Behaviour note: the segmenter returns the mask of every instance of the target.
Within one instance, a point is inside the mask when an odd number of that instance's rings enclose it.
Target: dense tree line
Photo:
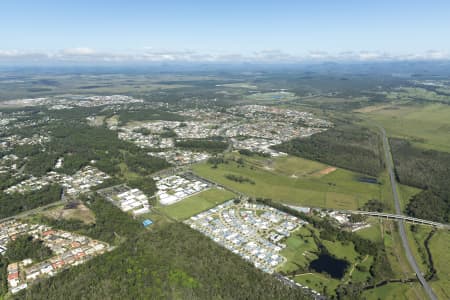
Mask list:
[[[25,165],[25,171],[27,174],[31,174],[37,177],[41,176],[45,174],[53,169],[58,158],[58,154],[54,152],[49,152],[40,152],[36,154],[29,157]]]
[[[157,120],[178,121],[182,121],[186,120],[186,117],[177,114],[162,110],[158,109],[143,109],[141,108],[136,110],[123,110],[118,112],[119,119],[122,123],[126,123],[130,121],[136,121]]]
[[[7,194],[0,191],[0,218],[3,218],[15,215],[25,211],[29,210],[52,203],[57,201],[61,199],[62,188],[58,185],[48,185],[39,190],[23,194],[17,193]]]
[[[218,139],[186,139],[184,140],[176,141],[175,145],[176,147],[190,149],[198,151],[215,152],[213,153],[221,152],[227,149],[228,147],[228,143]]]
[[[221,156],[212,156],[214,157],[210,157],[207,161],[208,164],[212,164],[212,165],[217,167],[217,165],[222,164],[228,163],[228,160]]]
[[[426,150],[415,147],[407,140],[397,139],[390,139],[390,143],[393,155],[396,175],[400,183],[420,188],[425,190],[411,198],[406,210],[408,214],[416,217],[443,222],[448,222],[450,213],[450,186],[449,182],[450,166],[450,154],[433,150]]]
[[[49,258],[53,256],[52,250],[44,244],[42,240],[35,239],[29,235],[18,236],[14,241],[9,242],[7,246],[7,250],[4,255],[11,262],[17,262],[29,258],[33,259],[35,261],[42,261]]]
[[[441,198],[439,195],[429,190],[425,190],[413,196],[410,200],[406,208],[406,213],[411,216],[428,220],[431,220],[444,223],[449,221],[450,208],[449,204],[448,199]]]
[[[343,124],[321,133],[315,134],[306,138],[297,138],[273,147],[274,149],[294,155],[336,166],[377,177],[384,167],[382,155],[380,134],[363,126],[352,124]]]
[[[95,226],[85,225],[78,221],[58,221],[47,219],[54,226],[72,230],[113,243],[117,239],[116,234],[127,242],[122,243],[113,251],[97,257],[84,264],[70,269],[57,276],[41,281],[20,294],[16,295],[12,299],[96,299],[306,299],[301,290],[291,288],[279,281],[274,277],[259,270],[233,253],[218,245],[203,235],[180,223],[173,223],[148,230],[111,204],[97,197],[86,201],[97,217]]]
[[[164,130],[160,135],[161,138],[172,138],[177,137],[177,136],[176,132],[172,129],[168,128],[164,128]]]
[[[1,191],[20,182],[25,179],[26,179],[26,176],[22,175],[23,176],[13,176],[9,173],[3,173],[5,174],[0,174],[0,191]]]
[[[242,149],[238,150],[239,154],[247,156],[255,156],[270,157],[270,154],[262,152],[257,152],[246,149]]]
[[[386,210],[386,204],[383,202],[377,199],[370,199],[363,205],[362,210],[370,211],[375,212],[382,212]]]

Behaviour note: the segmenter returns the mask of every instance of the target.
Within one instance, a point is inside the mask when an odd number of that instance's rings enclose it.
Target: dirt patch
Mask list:
[[[329,174],[337,170],[337,168],[333,167],[328,167],[324,169],[317,172],[316,171],[316,175],[322,176],[325,175]]]
[[[369,113],[390,108],[392,108],[392,106],[390,105],[379,105],[375,106],[369,106],[354,110],[354,112],[365,113]]]
[[[80,220],[87,224],[91,224],[95,222],[95,216],[91,210],[83,204],[81,203],[75,207],[71,208],[64,208],[63,206],[53,209],[47,211],[43,213],[47,217],[55,219],[67,219],[65,220],[75,219]]]

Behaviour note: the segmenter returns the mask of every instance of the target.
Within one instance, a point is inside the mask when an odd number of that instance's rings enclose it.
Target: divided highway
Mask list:
[[[411,251],[406,234],[406,231],[403,219],[398,220],[399,230],[404,250],[407,258],[411,266],[429,298],[429,299],[436,300],[438,299],[434,293],[431,287],[425,279]],[[394,199],[395,203],[395,211],[397,215],[401,215],[402,213],[398,196],[397,185],[394,170],[392,157],[390,148],[386,133],[384,128],[380,127],[382,135],[383,143],[383,147],[385,155],[386,166],[388,170]]]

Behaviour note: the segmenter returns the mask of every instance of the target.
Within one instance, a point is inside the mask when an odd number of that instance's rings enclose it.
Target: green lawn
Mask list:
[[[415,276],[405,256],[404,250],[401,243],[401,239],[397,228],[397,224],[392,221],[383,220],[383,228],[382,235],[383,239],[388,260],[394,274],[393,278],[411,278]]]
[[[344,244],[338,241],[333,242],[331,241],[323,240],[322,242],[330,253],[340,259],[344,259],[348,261],[351,264],[356,261],[357,257],[359,256],[358,254],[354,249],[354,244],[352,243]]]
[[[428,270],[428,259],[425,247],[424,242],[427,237],[432,229],[430,226],[426,226],[416,225],[417,232],[412,232],[411,229],[412,224],[406,224],[406,231],[411,250],[421,271],[425,274]]]
[[[397,184],[400,201],[400,203],[402,211],[405,211],[406,207],[408,204],[411,197],[417,194],[421,191],[421,189],[405,185],[399,184]]]
[[[375,218],[369,218],[369,222],[371,223],[371,227],[366,228],[356,231],[356,234],[362,237],[370,240],[376,242],[382,242],[379,220]]]
[[[435,233],[435,234],[430,241],[430,249],[434,263],[437,273],[438,280],[430,283],[434,291],[440,299],[450,299],[450,235],[450,231],[440,230]]]
[[[181,201],[171,205],[167,206],[159,206],[158,208],[161,212],[165,213],[171,217],[179,220],[183,220],[201,212],[211,208],[215,206],[228,200],[232,199],[236,196],[229,191],[217,189],[209,189],[187,198]]]
[[[450,106],[442,104],[431,104],[423,106],[391,106],[383,109],[375,110],[365,114],[369,118],[381,124],[386,130],[389,136],[403,138],[411,140],[414,144],[420,147],[450,152],[450,136],[449,132],[450,128]]]
[[[351,275],[349,274],[348,278],[353,282],[363,282],[367,281],[367,279],[371,277],[370,273],[369,272],[371,266],[373,262],[373,257],[371,256],[366,256],[362,261],[358,263],[359,266],[363,266],[365,267],[367,271],[360,271],[355,267]]]
[[[244,96],[244,100],[248,101],[257,102],[281,102],[290,101],[298,98],[295,94],[296,93],[288,92],[263,92],[261,93],[257,92],[259,93],[255,93],[248,95]]]
[[[311,260],[315,259],[317,256],[312,252],[316,252],[318,249],[316,244],[314,240],[309,231],[305,228],[301,228],[292,235],[284,242],[288,246],[279,253],[288,260],[279,267],[278,271],[283,271],[288,273],[294,271],[298,269],[298,265],[306,268]]]
[[[324,207],[340,209],[356,209],[362,206],[367,200],[375,198],[391,203],[387,177],[380,178],[382,184],[371,184],[359,182],[355,179],[359,174],[342,169],[338,169],[326,175],[317,174],[319,170],[325,170],[328,166],[311,161],[294,157],[274,159],[263,159],[247,158],[243,156],[245,162],[243,167],[234,162],[230,162],[226,164],[220,164],[216,169],[207,163],[198,164],[193,166],[194,172],[201,176],[250,196],[268,198],[285,203],[295,205],[303,205],[313,207]],[[228,174],[245,177],[253,180],[255,184],[235,182],[226,178]],[[304,174],[293,178],[291,174]]]
[[[334,294],[334,290],[336,289],[338,285],[342,283],[340,280],[334,279],[319,273],[307,273],[296,276],[294,280],[299,283],[303,285],[307,286],[323,294],[332,295]]]

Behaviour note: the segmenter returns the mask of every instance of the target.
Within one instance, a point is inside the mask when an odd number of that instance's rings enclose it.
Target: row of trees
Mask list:
[[[243,176],[239,176],[232,174],[226,174],[225,177],[226,179],[240,183],[249,183],[254,185],[256,183],[251,179]]]
[[[198,151],[203,151],[216,153],[221,152],[227,149],[228,147],[228,143],[223,141],[219,139],[184,139],[186,140],[181,140],[176,142],[175,145],[177,147],[195,150]]]

